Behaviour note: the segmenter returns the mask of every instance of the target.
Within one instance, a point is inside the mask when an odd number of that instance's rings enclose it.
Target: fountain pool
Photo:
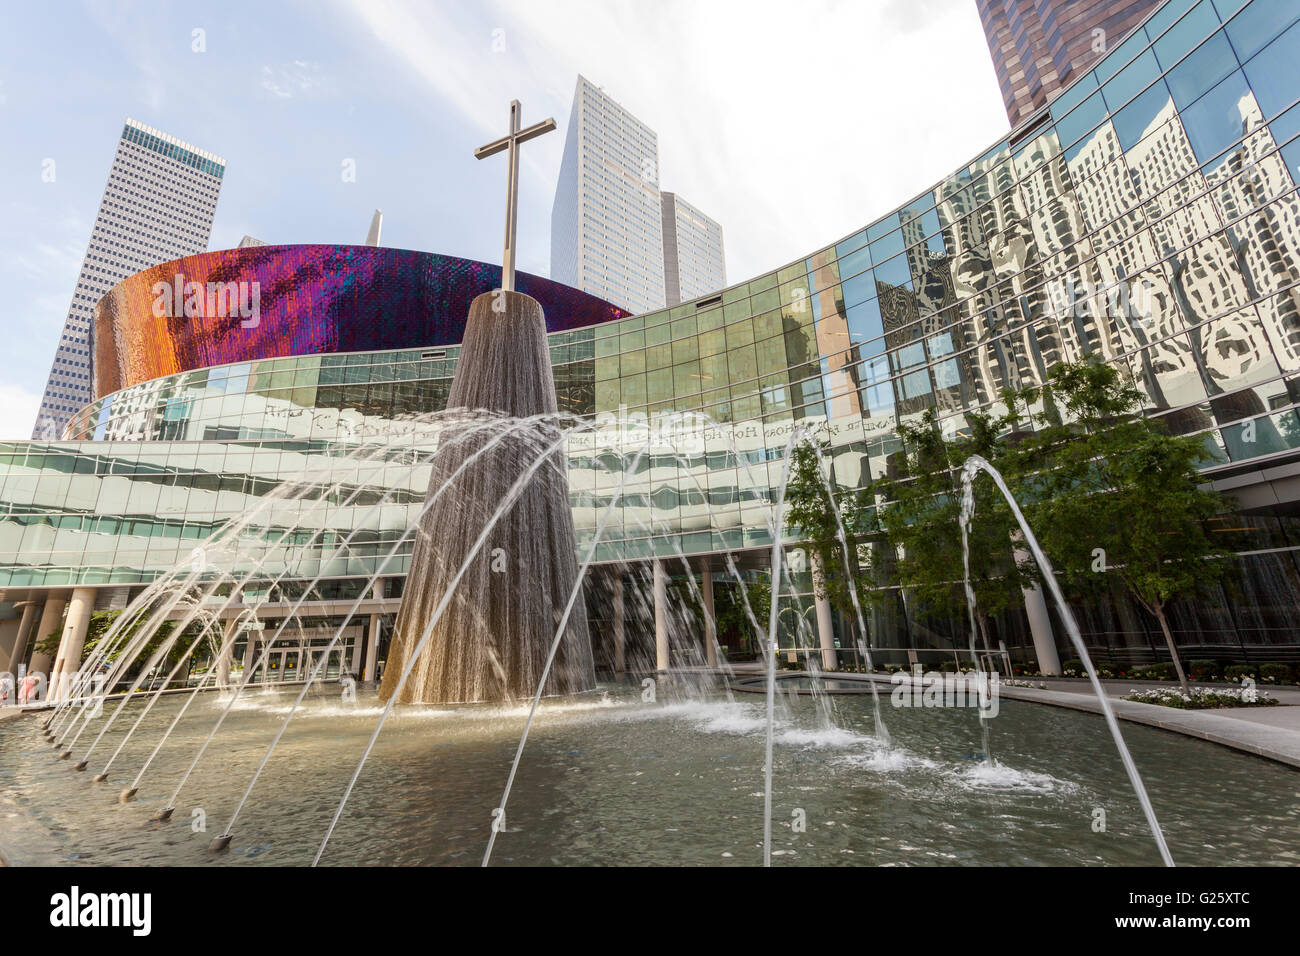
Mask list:
[[[974,710],[892,708],[887,715],[893,748],[883,749],[873,735],[872,702],[864,696],[835,696],[833,726],[817,699],[778,696],[774,742],[773,865],[1158,865],[1161,859],[1101,717],[1005,699],[992,725],[994,765],[981,759],[981,730]],[[236,703],[208,759],[200,764],[170,822],[151,821],[224,702],[217,693],[202,693],[164,746],[168,770],[147,776],[134,803],[119,803],[119,793],[183,700],[162,697],[123,752],[121,768],[104,784],[56,759],[36,714],[0,725],[0,846],[14,862],[77,865],[309,865],[383,704],[372,691],[360,691],[354,704],[341,701],[336,684],[313,687],[261,779],[227,853],[208,850],[238,795],[231,782],[249,778],[297,694],[288,690],[249,691]],[[765,702],[757,693],[642,702],[640,686],[602,684],[595,693],[541,703],[493,855],[492,865],[758,865],[762,863]],[[529,705],[526,701],[510,706],[405,707],[394,712],[369,759],[320,865],[479,865]],[[1183,865],[1300,864],[1300,774],[1280,765],[1146,727],[1128,725],[1124,730],[1176,860]],[[113,748],[131,722],[120,719],[104,738]],[[1093,830],[1096,808],[1105,809],[1106,831]]]

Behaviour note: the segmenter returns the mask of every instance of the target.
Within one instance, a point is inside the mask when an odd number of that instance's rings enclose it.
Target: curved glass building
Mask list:
[[[808,425],[831,444],[835,481],[850,490],[885,474],[898,450],[897,425],[933,406],[947,429],[962,429],[968,412],[996,406],[1001,389],[1041,382],[1053,363],[1093,355],[1113,364],[1143,392],[1148,413],[1206,443],[1206,480],[1236,496],[1240,510],[1219,523],[1224,533],[1251,534],[1238,594],[1176,609],[1177,638],[1191,655],[1300,660],[1290,620],[1300,596],[1300,172],[1300,8],[1283,0],[1168,0],[1053,102],[964,167],[854,234],[714,296],[637,317],[544,280],[520,281],[546,308],[559,407],[581,417],[643,418],[649,424],[696,411],[713,421],[684,447],[651,448],[596,553],[605,564],[670,557],[671,570],[720,568],[716,554],[771,546],[767,520],[786,442],[795,426]],[[101,607],[184,561],[199,541],[250,509],[287,477],[345,474],[350,450],[410,415],[443,407],[469,298],[428,298],[440,270],[473,272],[476,264],[392,250],[339,247],[261,247],[209,254],[213,281],[248,282],[275,273],[261,288],[262,328],[226,314],[196,325],[152,315],[155,283],[196,266],[184,259],[129,278],[98,303],[95,331],[96,400],[73,417],[64,441],[7,443],[0,451],[0,584],[7,600],[39,602],[70,588],[96,588]],[[335,597],[352,597],[421,505],[427,467],[392,475],[393,498],[363,519],[364,496],[332,513],[316,554],[294,554],[290,580],[324,574]],[[617,459],[595,438],[570,445],[570,479],[579,547],[584,549],[619,480]],[[1107,605],[1080,609],[1088,640],[1101,660],[1140,661],[1156,655],[1156,627],[1118,596]],[[870,639],[879,648],[940,650],[966,641],[959,630],[913,619],[901,594],[892,610],[874,611]],[[1033,663],[1033,645],[1024,615],[1008,614],[998,630],[1011,655]],[[373,599],[376,615],[394,611],[404,564]],[[283,523],[311,525],[306,499],[277,505]],[[861,639],[850,620],[836,620],[835,642],[848,649]],[[472,291],[490,289],[499,274],[481,265]],[[806,575],[792,615],[810,619]],[[341,557],[337,541],[358,528],[351,547]],[[292,589],[263,594],[271,608]]]

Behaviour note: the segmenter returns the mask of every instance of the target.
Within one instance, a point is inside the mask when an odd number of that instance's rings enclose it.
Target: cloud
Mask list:
[[[288,63],[275,66],[264,65],[261,70],[260,86],[278,98],[287,99],[300,95],[316,92],[325,84],[318,64],[301,60],[296,60]]]
[[[30,437],[40,404],[41,395],[16,384],[0,383],[0,440],[24,440]]]
[[[388,0],[339,0],[416,79],[484,132],[485,141],[500,134],[502,108],[511,97],[524,101],[529,122],[554,108],[562,136],[544,138],[522,155],[546,185],[545,204],[533,199],[528,215],[549,209],[576,75],[581,72],[654,130],[659,136],[661,188],[678,193],[724,225],[729,282],[742,281],[827,245],[910,199],[992,145],[1008,126],[974,3],[932,0],[914,8],[823,0],[793,6],[779,0],[691,3],[680,0],[494,0],[486,6],[432,6]]]

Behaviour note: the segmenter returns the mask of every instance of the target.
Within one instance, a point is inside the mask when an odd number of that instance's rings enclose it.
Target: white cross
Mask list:
[[[508,189],[506,213],[505,244],[502,267],[502,290],[515,291],[515,248],[518,192],[518,145],[557,128],[553,118],[549,118],[520,131],[521,108],[518,99],[510,102],[510,134],[474,150],[475,158],[481,160],[508,148]]]

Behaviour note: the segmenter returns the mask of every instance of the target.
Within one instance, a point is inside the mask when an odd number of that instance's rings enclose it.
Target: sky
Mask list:
[[[659,134],[661,188],[675,192],[723,224],[728,284],[769,271],[839,239],[925,190],[1005,136],[1008,124],[973,0],[340,0],[185,3],[48,0],[0,9],[0,333],[0,439],[26,438],[30,433],[125,117],[129,116],[224,157],[227,163],[209,249],[232,248],[246,233],[271,243],[362,243],[374,208],[384,210],[383,245],[499,262],[504,237],[505,159],[474,160],[473,149],[505,133],[510,99],[521,100],[525,125],[553,115],[560,129],[522,147],[518,268],[548,275],[551,207],[577,75],[584,75]],[[54,182],[42,180],[52,158]]]

